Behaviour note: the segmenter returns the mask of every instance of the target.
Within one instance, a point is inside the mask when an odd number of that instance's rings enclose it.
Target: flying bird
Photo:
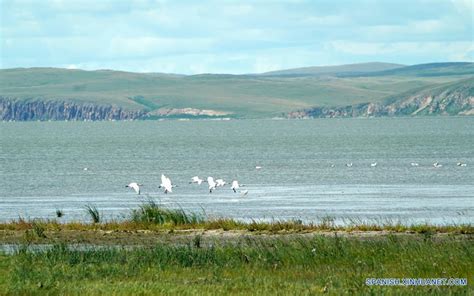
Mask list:
[[[168,192],[172,193],[172,188],[177,186],[173,186],[170,179],[164,175],[162,173],[161,178],[161,183],[159,187],[159,188],[163,188],[165,189],[164,192],[166,195]]]
[[[419,164],[415,162],[411,162],[411,166],[414,167],[420,166],[419,165]]]
[[[237,192],[237,188],[238,190],[242,185],[241,186],[237,180],[234,180],[232,183],[231,188],[234,192],[235,193]]]
[[[209,193],[213,193],[211,192],[216,189],[216,185],[217,185],[213,178],[214,177],[208,177],[207,180],[207,182],[209,186]]]
[[[459,162],[458,161],[457,166],[463,167],[466,167],[468,165],[466,163]]]
[[[371,167],[376,167],[377,166],[377,162],[373,162],[375,163],[371,163]]]
[[[436,168],[442,167],[442,164],[441,164],[437,162],[436,162],[432,165]]]
[[[129,184],[124,187],[131,188],[139,195],[140,195],[140,186],[143,186],[143,184],[139,184],[135,182],[133,182]]]
[[[352,167],[353,165],[353,163],[348,163],[347,162],[346,167]]]

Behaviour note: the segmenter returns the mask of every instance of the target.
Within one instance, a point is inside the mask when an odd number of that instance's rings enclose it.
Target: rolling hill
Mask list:
[[[434,86],[422,87],[417,90],[413,90],[391,96],[379,102],[373,102],[337,107],[317,107],[288,113],[288,117],[293,118],[337,117],[362,117],[385,116],[408,116],[431,115],[474,115],[474,78],[469,78],[463,80]]]
[[[474,63],[462,62],[458,62],[456,63],[433,63],[416,65],[396,68],[384,70],[383,71],[366,73],[367,76],[374,76],[403,75],[423,77],[436,76],[463,75],[469,75],[474,73]]]
[[[331,66],[308,67],[289,69],[285,70],[273,71],[260,74],[260,75],[265,76],[332,76],[356,75],[397,69],[406,67],[405,65],[389,63],[372,62],[370,63],[365,63]]]
[[[350,65],[293,69],[253,75],[235,75],[217,74],[183,75],[152,73],[135,73],[107,70],[89,71],[52,68],[21,68],[0,70],[0,120],[77,120],[182,118],[212,118],[216,117],[257,118],[281,117],[291,111],[350,106],[369,103],[381,103],[390,98],[423,90],[435,89],[441,86],[462,81],[474,77],[474,63],[445,63],[405,66],[394,64],[372,63]]]

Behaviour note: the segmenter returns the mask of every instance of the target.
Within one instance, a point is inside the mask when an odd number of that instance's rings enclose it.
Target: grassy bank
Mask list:
[[[232,241],[235,237],[248,235],[285,236],[298,235],[305,236],[320,235],[331,236],[335,234],[342,236],[366,237],[383,236],[389,234],[401,236],[418,234],[424,237],[455,236],[462,239],[471,238],[474,233],[474,228],[472,224],[441,225],[423,224],[408,224],[387,219],[370,222],[359,220],[347,220],[345,224],[337,225],[332,217],[324,217],[313,222],[304,222],[300,220],[242,221],[229,218],[216,218],[208,217],[202,213],[188,213],[181,209],[164,208],[151,201],[142,204],[138,209],[132,209],[128,218],[118,221],[105,220],[100,214],[100,210],[92,205],[88,205],[83,209],[90,216],[90,222],[61,222],[64,212],[57,210],[57,219],[37,219],[29,220],[20,218],[12,221],[0,224],[0,244],[55,244],[59,243],[105,245],[143,245],[150,246],[160,242],[178,243],[192,236],[198,235],[215,240]]]
[[[441,295],[472,293],[469,286],[380,287],[365,285],[366,278],[466,278],[472,286],[474,263],[473,225],[469,224],[440,226],[425,224],[408,225],[388,220],[369,223],[357,220],[349,221],[343,226],[335,224],[333,218],[325,217],[310,224],[299,220],[281,221],[254,221],[246,222],[225,218],[210,218],[203,214],[189,213],[179,209],[164,208],[151,201],[131,211],[127,219],[120,221],[105,221],[96,207],[89,205],[83,210],[90,216],[90,222],[75,222],[61,223],[61,218],[67,213],[57,210],[57,220],[29,220],[21,219],[0,224],[0,243],[16,245],[8,253],[0,254],[0,294],[156,294],[204,295],[209,294],[241,294],[245,295],[266,294],[312,295],[322,293],[333,295],[353,294],[366,295],[432,294]]]
[[[241,231],[253,233],[268,233],[272,234],[289,233],[338,231],[343,232],[354,232],[383,231],[401,233],[414,233],[427,234],[440,233],[463,234],[474,234],[474,225],[468,224],[436,225],[425,223],[409,224],[387,219],[381,219],[374,221],[366,221],[359,219],[346,219],[343,224],[336,224],[334,218],[327,216],[312,222],[304,222],[298,219],[288,220],[277,220],[265,221],[261,220],[243,221],[230,218],[214,217],[209,217],[202,213],[192,213],[179,209],[165,208],[151,200],[143,203],[138,209],[132,209],[127,218],[119,221],[105,220],[101,215],[99,209],[92,205],[86,205],[85,212],[90,216],[90,222],[73,222],[61,223],[61,217],[65,214],[57,209],[57,219],[25,219],[21,218],[4,223],[0,223],[0,231],[30,231],[38,237],[44,237],[46,232],[73,231],[145,231],[168,232],[192,230],[208,230]]]
[[[473,284],[474,254],[474,244],[469,240],[458,240],[449,238],[434,240],[417,234],[418,238],[390,236],[362,240],[354,238],[316,236],[310,237],[293,237],[265,238],[261,236],[242,236],[235,239],[232,244],[210,244],[203,241],[200,236],[195,236],[185,243],[179,244],[158,243],[152,247],[134,248],[92,248],[85,250],[72,249],[63,244],[57,244],[47,250],[32,252],[21,247],[12,255],[0,255],[0,290],[7,294],[36,294],[40,293],[57,294],[174,294],[195,295],[218,294],[312,295],[322,293],[333,295],[355,294],[364,295],[397,295],[401,294],[418,295],[466,295],[474,291],[468,286],[447,286],[439,287],[429,286],[391,287],[367,286],[365,282],[366,278],[468,278],[468,283]]]

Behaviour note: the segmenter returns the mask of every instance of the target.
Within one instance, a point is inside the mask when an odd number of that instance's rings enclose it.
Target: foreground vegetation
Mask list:
[[[150,200],[131,212],[128,218],[118,221],[104,219],[97,208],[93,205],[85,206],[84,211],[89,215],[91,223],[81,221],[64,223],[60,221],[64,214],[61,210],[56,210],[57,219],[39,219],[27,220],[22,218],[5,223],[0,223],[0,244],[52,244],[61,243],[105,245],[143,245],[150,246],[162,241],[167,241],[171,243],[178,243],[185,237],[196,235],[213,238],[220,236],[222,240],[233,240],[236,236],[251,235],[265,235],[269,236],[288,235],[321,235],[330,236],[336,233],[343,236],[370,237],[390,234],[401,235],[419,234],[425,237],[452,236],[471,236],[474,232],[473,224],[442,225],[422,224],[409,224],[387,219],[382,219],[371,222],[356,219],[346,220],[344,224],[336,224],[334,219],[330,217],[324,217],[314,222],[304,222],[300,220],[244,221],[227,218],[214,218],[208,217],[203,213],[189,213],[181,209],[164,208]]]
[[[60,243],[48,249],[31,251],[22,246],[12,255],[0,255],[0,291],[12,294],[105,294],[174,294],[195,295],[218,294],[312,295],[326,292],[332,295],[356,294],[361,295],[397,295],[401,294],[418,295],[466,295],[473,292],[469,286],[421,286],[393,287],[369,286],[365,284],[366,278],[465,278],[473,285],[474,245],[471,240],[458,240],[447,238],[442,240],[420,239],[393,236],[364,240],[352,238],[315,236],[311,237],[269,239],[261,236],[240,237],[231,244],[204,244],[199,235],[184,244],[157,244],[149,248],[127,248],[123,247],[74,249]]]
[[[356,294],[361,295],[426,295],[465,295],[473,292],[471,286],[366,286],[366,278],[467,278],[468,283],[473,284],[474,256],[473,225],[436,226],[432,225],[405,225],[388,221],[372,224],[353,221],[341,226],[336,225],[333,219],[326,217],[314,223],[304,223],[298,220],[286,221],[254,221],[246,222],[222,218],[211,219],[202,214],[188,213],[181,209],[163,208],[151,201],[132,211],[128,219],[123,221],[105,221],[96,207],[89,205],[83,209],[90,215],[91,223],[79,222],[60,223],[59,219],[68,213],[57,210],[57,220],[18,220],[0,224],[0,243],[14,244],[0,253],[0,294],[117,294],[121,295],[142,294],[173,294],[196,295],[216,294],[269,295],[311,295],[325,293],[332,295]],[[356,235],[371,232],[368,236]]]
[[[382,231],[404,233],[416,233],[427,234],[440,233],[463,234],[474,234],[474,225],[468,224],[434,225],[426,223],[422,224],[409,224],[387,219],[381,219],[370,222],[358,219],[346,219],[344,224],[336,224],[334,218],[329,216],[323,217],[314,222],[304,222],[300,220],[279,220],[263,221],[259,220],[243,221],[230,218],[216,218],[208,217],[203,213],[189,213],[181,209],[164,208],[152,200],[145,202],[137,209],[133,209],[127,219],[119,221],[103,221],[99,210],[93,205],[85,205],[85,210],[91,219],[92,223],[80,222],[61,223],[60,220],[64,213],[57,210],[58,219],[38,219],[28,220],[21,218],[5,223],[0,223],[0,230],[9,231],[32,231],[36,232],[73,230],[80,231],[90,230],[115,231],[134,231],[141,230],[170,232],[184,230],[212,230],[235,231],[246,231],[254,233],[294,233],[324,231],[331,231],[353,232]]]

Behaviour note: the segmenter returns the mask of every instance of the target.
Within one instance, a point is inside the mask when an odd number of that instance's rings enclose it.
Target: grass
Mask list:
[[[58,209],[57,208],[55,213],[57,218],[59,218],[63,217],[64,213],[62,210]]]
[[[126,295],[135,294],[151,295],[159,294],[208,295],[223,294],[256,295],[312,295],[326,293],[330,295],[427,295],[465,295],[473,292],[470,286],[383,287],[365,285],[366,278],[467,278],[469,284],[473,282],[474,257],[473,228],[472,224],[439,226],[426,224],[405,225],[388,220],[368,224],[358,220],[347,220],[344,225],[337,225],[332,217],[323,217],[316,222],[306,223],[300,220],[275,221],[242,221],[226,218],[211,218],[202,213],[189,213],[181,209],[164,208],[151,200],[130,211],[129,218],[122,221],[104,221],[99,215],[99,210],[90,204],[86,208],[94,223],[74,222],[60,223],[57,219],[45,220],[26,220],[21,218],[0,225],[0,231],[4,236],[0,243],[16,243],[18,248],[11,254],[0,253],[0,294],[48,294],[87,295],[110,294]],[[360,231],[383,231],[384,235],[348,236],[343,234]],[[15,240],[7,240],[11,234],[22,234]],[[89,240],[87,234],[95,236]]]
[[[113,104],[128,110],[144,110],[151,111],[162,107],[171,108],[181,108],[216,109],[220,111],[231,112],[237,118],[247,118],[272,117],[294,110],[299,110],[319,106],[343,106],[361,103],[381,101],[387,96],[396,95],[425,86],[433,86],[472,77],[472,70],[459,72],[459,76],[450,75],[429,77],[425,76],[417,76],[417,72],[401,75],[400,74],[364,77],[320,77],[316,76],[292,77],[237,75],[200,75],[188,76],[144,74],[115,71],[90,71],[42,68],[32,69],[8,69],[0,70],[0,88],[3,97],[12,97],[24,100],[31,99],[50,101],[72,100],[78,102],[101,104]],[[456,73],[457,68],[462,66],[453,66],[452,72]]]
[[[59,231],[63,230],[76,231],[96,230],[109,231],[132,231],[145,230],[152,231],[207,230],[242,231],[253,233],[294,233],[335,231],[348,232],[375,232],[416,233],[420,234],[433,233],[474,234],[474,227],[471,223],[461,224],[435,225],[427,223],[410,224],[388,219],[380,219],[369,221],[358,219],[344,219],[342,224],[336,224],[333,217],[326,216],[314,221],[304,222],[298,219],[288,220],[278,220],[274,219],[270,221],[258,220],[245,221],[222,217],[209,217],[204,213],[189,213],[180,208],[175,209],[163,207],[152,200],[148,200],[140,205],[138,209],[132,209],[128,218],[118,221],[113,220],[103,221],[98,208],[93,205],[86,205],[85,209],[91,219],[92,224],[79,221],[61,222],[56,219],[41,219],[27,220],[20,217],[16,220],[0,223],[0,230],[11,231],[22,231],[29,230],[42,229],[42,234],[46,231]]]
[[[45,228],[42,224],[37,222],[38,221],[33,221],[32,224],[32,228],[35,234],[36,234],[38,238],[46,238],[45,232]]]
[[[330,237],[317,236],[309,238],[304,237],[271,239],[260,236],[238,238],[231,244],[206,244],[197,236],[183,244],[157,244],[149,248],[92,248],[84,250],[75,249],[63,244],[56,244],[52,248],[33,252],[21,246],[13,255],[0,255],[0,290],[7,294],[59,294],[78,295],[118,294],[122,295],[143,294],[221,295],[225,294],[254,295],[312,295],[326,293],[330,295],[427,295],[466,295],[473,292],[471,286],[459,286],[385,287],[364,285],[367,278],[467,278],[470,284],[473,280],[474,246],[473,241],[449,239],[440,240],[404,238],[393,236],[363,240],[336,236]]]
[[[100,223],[101,219],[101,215],[100,215],[99,211],[96,206],[90,204],[85,206],[86,211],[89,215],[90,216],[93,223]]]
[[[178,225],[184,225],[195,226],[200,223],[204,222],[204,217],[198,214],[192,213],[187,213],[182,209],[168,209],[161,207],[153,201],[151,200],[146,203],[144,203],[140,206],[138,210],[132,210],[131,221],[140,224],[157,224],[161,225],[170,223],[175,226]]]

